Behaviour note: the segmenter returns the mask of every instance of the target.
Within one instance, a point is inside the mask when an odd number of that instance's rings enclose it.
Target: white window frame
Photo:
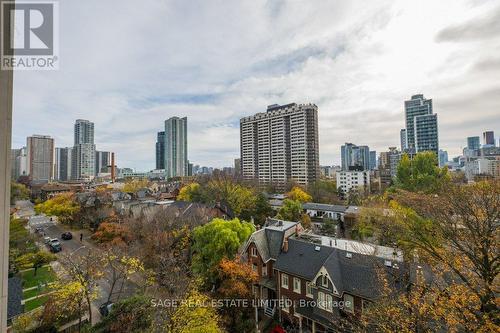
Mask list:
[[[261,295],[258,295],[259,291],[259,287],[255,285],[252,286],[252,287],[254,296],[258,297]]]
[[[256,248],[254,247],[251,248],[251,253],[252,257],[258,257],[258,253]]]
[[[344,294],[343,298],[344,302],[344,310],[347,312],[354,313],[354,298],[353,296],[348,294]],[[348,301],[351,305],[352,306],[348,307],[346,305]]]
[[[325,294],[325,298],[326,306],[325,310],[330,311],[328,312],[333,312],[333,296],[329,294]]]
[[[296,293],[300,294],[301,292],[301,280],[299,278],[295,277],[293,279],[293,291]],[[296,289],[296,283],[298,283],[298,287]]]
[[[306,282],[306,296],[312,298],[313,298],[313,292],[312,283],[310,282]]]
[[[318,291],[318,295],[317,302],[319,308],[322,309],[326,310],[324,306],[325,298],[325,293],[321,291]]]
[[[287,274],[283,273],[281,273],[281,284],[283,288],[288,289],[289,289],[289,279]],[[286,284],[285,282],[286,279]]]
[[[267,265],[264,263],[262,266],[262,276],[267,276]]]

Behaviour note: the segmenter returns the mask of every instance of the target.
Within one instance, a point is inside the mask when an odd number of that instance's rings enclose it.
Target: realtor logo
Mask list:
[[[1,66],[1,70],[53,70],[58,69],[58,3],[54,1],[2,1],[1,16],[2,21],[1,32],[1,49],[2,55]],[[10,26],[10,36],[8,27]]]

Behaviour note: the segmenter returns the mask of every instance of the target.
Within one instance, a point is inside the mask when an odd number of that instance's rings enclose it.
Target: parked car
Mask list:
[[[51,240],[51,238],[47,236],[43,238],[44,244],[48,245]]]
[[[110,312],[113,306],[113,303],[111,302],[105,302],[99,307],[99,311],[102,316],[104,317],[108,315],[109,315]]]
[[[57,238],[56,238],[49,240],[48,246],[51,252],[56,253],[62,251],[62,247],[61,244]]]
[[[61,236],[62,239],[65,240],[71,240],[73,237],[71,232],[64,232]]]

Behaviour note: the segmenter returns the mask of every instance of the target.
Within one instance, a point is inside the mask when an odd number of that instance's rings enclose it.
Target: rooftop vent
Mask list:
[[[348,252],[346,254],[346,258],[352,258],[352,253]]]
[[[384,265],[388,267],[392,267],[392,262],[389,260],[385,260],[384,263]]]
[[[320,246],[316,246],[315,248],[316,249],[314,250],[319,252],[320,250]]]

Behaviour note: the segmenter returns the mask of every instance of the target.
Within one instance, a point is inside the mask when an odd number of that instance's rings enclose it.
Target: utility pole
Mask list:
[[[7,332],[7,326],[8,286],[8,265],[9,243],[9,229],[10,221],[9,217],[10,209],[10,188],[11,170],[10,166],[11,150],[12,116],[13,82],[13,70],[0,70],[0,297],[0,332]],[[3,16],[0,20],[1,24],[0,31],[3,35],[5,44],[11,45],[10,41],[12,37],[13,26],[13,22],[7,22]],[[0,0],[0,8],[4,8],[4,4],[7,0]],[[4,58],[0,56],[0,62]]]

